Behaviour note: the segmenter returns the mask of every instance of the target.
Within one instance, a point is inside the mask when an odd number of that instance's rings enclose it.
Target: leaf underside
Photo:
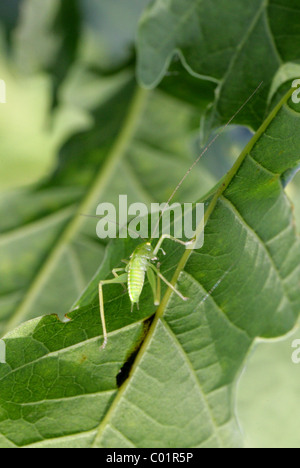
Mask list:
[[[209,115],[210,125],[214,126],[227,121],[237,108],[245,101],[249,94],[249,89],[253,89],[263,80],[264,88],[258,97],[251,102],[245,111],[240,114],[238,118],[240,123],[257,129],[269,110],[268,98],[274,76],[286,64],[299,62],[299,48],[295,46],[299,36],[300,12],[298,0],[254,0],[250,2],[242,2],[238,0],[168,0],[155,0],[145,12],[140,23],[138,42],[138,74],[140,82],[144,85],[152,87],[158,84],[164,75],[174,55],[179,54],[185,67],[192,73],[215,82],[218,86],[215,103]],[[295,69],[294,78],[298,78],[299,73]]]
[[[37,23],[34,2],[24,2],[21,19],[5,17],[7,36],[22,67],[50,71],[53,84],[53,106],[61,99],[60,88],[78,54],[79,35],[98,46],[76,62],[79,67],[91,65],[96,69],[84,77],[73,97],[76,102],[89,100],[90,127],[72,136],[60,150],[58,165],[52,176],[39,186],[0,195],[0,335],[5,335],[7,364],[0,364],[0,447],[240,447],[241,437],[234,413],[236,381],[255,337],[277,337],[291,330],[299,314],[300,250],[291,207],[283,189],[299,165],[298,108],[288,101],[289,94],[275,107],[299,73],[299,0],[256,0],[247,3],[236,0],[158,0],[149,3],[139,27],[137,69],[139,82],[149,87],[160,86],[146,93],[136,85],[133,70],[124,63],[133,63],[132,48],[137,17],[148,0],[121,0],[115,11],[131,17],[117,36],[111,2],[71,2],[62,7],[58,2],[47,1]],[[234,121],[258,130],[221,185],[206,196],[207,218],[204,247],[188,257],[182,247],[166,241],[166,257],[161,257],[162,272],[190,301],[183,303],[167,289],[160,307],[156,311],[148,282],[143,291],[140,310],[131,313],[128,297],[118,285],[105,287],[105,308],[110,342],[104,352],[98,351],[102,341],[97,288],[100,279],[111,277],[111,269],[122,265],[139,241],[117,240],[108,245],[95,237],[96,221],[80,215],[94,214],[98,202],[118,203],[118,194],[128,194],[128,202],[164,202],[195,158],[199,119],[202,115],[202,138],[218,125],[228,120],[262,80],[264,85]],[[204,166],[195,168],[177,195],[176,202],[196,201],[218,181]],[[223,280],[203,304],[202,300],[219,280]],[[95,98],[91,100],[92,93],[91,76],[95,77]],[[60,321],[71,308],[68,324]],[[101,29],[101,17],[105,17],[106,30]],[[220,172],[224,157],[218,157]]]
[[[131,314],[129,299],[120,286],[108,286],[105,291],[105,308],[110,341],[105,351],[98,351],[102,340],[97,293],[97,281],[109,276],[112,268],[120,266],[122,259],[129,256],[137,241],[117,239],[109,246],[99,271],[69,316],[72,321],[62,324],[54,315],[30,321],[6,336],[7,364],[0,365],[0,446],[75,447],[236,447],[242,444],[234,413],[234,390],[237,377],[255,337],[274,337],[286,333],[293,327],[299,313],[300,245],[295,230],[291,206],[282,186],[281,176],[299,164],[299,115],[292,107],[287,96],[258,133],[242,155],[239,166],[230,172],[228,188],[220,194],[206,225],[204,248],[192,253],[179,277],[178,288],[190,300],[184,303],[173,294],[159,309],[151,325],[150,319],[155,312],[150,287],[146,284],[141,297],[140,310]],[[185,251],[179,246],[166,242],[166,256],[161,259],[163,273],[170,281]],[[226,276],[205,302],[200,302],[226,271]],[[134,354],[134,362],[129,375],[125,365]],[[120,372],[126,380],[118,387]]]

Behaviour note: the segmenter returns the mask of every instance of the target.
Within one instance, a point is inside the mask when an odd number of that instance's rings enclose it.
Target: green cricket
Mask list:
[[[155,246],[152,245],[153,240],[148,241],[144,240],[141,244],[137,246],[130,256],[129,260],[122,260],[126,265],[122,268],[116,268],[112,270],[114,278],[99,281],[99,296],[100,314],[103,332],[103,343],[100,349],[105,349],[108,342],[108,335],[106,327],[104,303],[103,290],[103,286],[111,284],[121,284],[126,290],[126,284],[131,304],[131,311],[136,303],[139,308],[139,300],[144,286],[146,274],[153,293],[154,303],[157,307],[161,300],[161,280],[183,301],[187,301],[189,299],[183,296],[178,289],[174,286],[161,274],[158,254],[160,250],[165,254],[162,248],[163,242],[168,239],[185,246],[195,243],[195,237],[186,242],[164,233],[158,240]],[[166,205],[166,208],[186,178],[203,156],[251,99],[257,92],[262,84],[261,82],[254,92],[248,98],[239,109],[222,128],[200,154],[182,178],[171,195]],[[212,289],[204,298],[203,303],[209,296],[219,285],[232,268],[232,266],[217,282]],[[159,226],[159,222],[165,210],[162,210],[161,214],[155,229]]]
[[[101,280],[99,284],[99,293],[100,313],[103,331],[103,342],[101,349],[106,347],[108,339],[105,320],[103,292],[103,286],[109,284],[121,284],[124,288],[127,283],[129,296],[131,303],[131,308],[132,312],[135,304],[139,307],[139,301],[144,285],[146,274],[152,290],[154,299],[154,303],[157,307],[160,303],[161,297],[161,291],[160,282],[161,280],[176,294],[184,301],[188,299],[181,294],[160,272],[160,267],[159,260],[157,256],[160,249],[164,253],[162,246],[165,239],[170,239],[180,244],[187,246],[193,241],[184,242],[167,234],[163,234],[159,239],[155,247],[152,246],[151,242],[146,241],[137,246],[131,255],[129,260],[122,260],[127,265],[123,268],[112,269],[113,279],[105,280]]]

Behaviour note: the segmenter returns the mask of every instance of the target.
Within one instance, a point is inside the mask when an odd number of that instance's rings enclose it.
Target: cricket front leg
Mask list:
[[[194,240],[186,241],[186,242],[176,238],[168,234],[163,234],[159,239],[156,246],[154,250],[154,255],[156,256],[161,248],[162,244],[163,244],[164,240],[168,239],[180,244],[186,246],[186,247],[194,242]]]
[[[112,274],[113,274],[115,278],[119,278],[120,276],[119,277],[118,273],[126,271],[125,270],[125,268],[116,268],[112,270]],[[127,292],[127,289],[125,283],[121,283],[125,292]]]
[[[103,288],[104,285],[111,284],[120,284],[124,285],[126,283],[127,279],[127,275],[125,272],[124,274],[114,278],[115,279],[107,280],[103,280],[99,282],[99,298],[100,314],[102,326],[103,334],[103,344],[102,344],[100,349],[105,349],[106,345],[107,345],[108,337],[106,326],[104,307]]]

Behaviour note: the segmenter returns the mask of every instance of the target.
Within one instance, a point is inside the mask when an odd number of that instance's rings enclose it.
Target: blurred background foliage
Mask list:
[[[99,96],[107,96],[115,84],[116,74],[126,68],[134,65],[136,28],[141,13],[149,0],[43,0],[43,8],[39,0],[2,0],[0,7],[0,79],[5,80],[7,88],[7,105],[0,105],[0,197],[14,189],[39,183],[48,179],[57,168],[59,152],[64,143],[84,131],[93,132],[99,124],[95,110],[95,103],[99,102]],[[300,328],[281,340],[258,344],[253,348],[246,367],[240,379],[237,410],[247,447],[299,447],[300,422],[297,416],[300,387],[300,367],[291,362],[292,340],[300,337]],[[230,167],[251,136],[249,129],[233,126],[212,146],[200,166],[205,178],[205,191],[214,185]],[[188,102],[194,95],[193,104],[198,110],[194,117],[196,123],[192,143],[199,152],[200,119],[202,112],[213,98],[213,87],[208,84],[199,89],[195,80],[188,77],[176,60],[160,87]],[[300,178],[298,174],[289,185],[287,191],[294,204],[297,224],[300,230]],[[167,117],[162,109],[157,109],[157,129],[151,128],[152,132],[159,130]],[[181,87],[176,84],[179,79],[186,85]],[[179,123],[182,116],[174,115]]]

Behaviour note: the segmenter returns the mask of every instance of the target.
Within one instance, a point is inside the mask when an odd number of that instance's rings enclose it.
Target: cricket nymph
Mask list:
[[[157,256],[159,251],[164,252],[161,246],[166,239],[172,240],[182,245],[187,246],[190,242],[184,242],[164,233],[159,239],[155,247],[152,247],[151,242],[146,241],[137,246],[128,260],[122,260],[126,263],[126,267],[113,269],[112,272],[115,278],[106,280],[101,280],[99,284],[99,296],[100,312],[103,330],[103,343],[101,349],[105,349],[108,339],[105,321],[104,309],[103,286],[109,284],[122,284],[124,288],[127,283],[127,285],[132,310],[135,303],[138,304],[143,289],[146,273],[153,293],[154,305],[160,305],[161,293],[160,279],[175,293],[183,300],[187,300],[160,272],[160,267]]]
[[[149,267],[150,262],[157,260],[157,258],[154,254],[154,250],[150,242],[145,242],[136,247],[136,248],[132,254],[125,270],[128,274],[128,291],[130,299],[132,306],[139,303],[139,299],[144,285],[145,279],[145,275]]]

